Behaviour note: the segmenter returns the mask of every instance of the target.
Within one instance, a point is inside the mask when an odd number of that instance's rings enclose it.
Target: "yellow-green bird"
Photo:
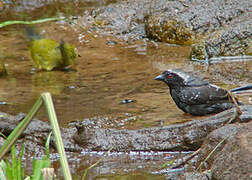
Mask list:
[[[39,34],[33,29],[35,28],[28,27],[26,30],[27,35],[30,40],[29,46],[29,50],[35,67],[41,70],[52,71],[50,70],[57,69],[63,69],[71,65],[73,65],[77,57],[77,50],[75,46],[71,44],[63,42],[62,40],[59,44],[58,42],[51,39],[45,39],[41,38]]]

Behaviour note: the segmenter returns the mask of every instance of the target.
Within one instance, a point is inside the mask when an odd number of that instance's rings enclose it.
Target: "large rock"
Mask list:
[[[251,157],[252,151],[252,122],[242,124],[231,124],[218,129],[212,132],[207,138],[204,142],[201,148],[201,152],[199,155],[199,162],[202,162],[217,145],[222,141],[223,141],[210,157],[204,164],[205,166],[202,168],[211,168],[212,172],[213,179],[235,179],[233,180],[240,179],[250,179],[252,174],[252,155]]]
[[[203,142],[204,138],[212,131],[221,127],[230,120],[234,113],[234,109],[230,109],[209,118],[202,120],[194,120],[186,123],[161,127],[146,128],[142,129],[134,130],[122,130],[102,128],[97,128],[92,124],[96,124],[91,122],[87,123],[85,121],[76,126],[78,130],[73,139],[82,147],[94,150],[109,150],[112,146],[115,151],[130,151],[134,150],[141,151],[147,151],[151,150],[156,151],[168,151],[184,150],[186,151],[191,150],[195,150],[199,148]],[[252,106],[242,106],[241,109],[243,113],[240,117],[241,121],[246,122],[252,120]]]
[[[250,0],[239,1],[239,0],[224,1],[212,0],[214,1],[200,0],[195,0],[191,1],[170,1],[169,5],[161,9],[156,11],[147,17],[145,23],[147,36],[163,42],[181,44],[192,44],[192,58],[203,59],[210,58],[216,56],[245,55],[251,55],[252,51],[252,42],[251,44],[252,30],[251,28],[252,22],[249,10],[247,7],[251,7],[252,3]]]
[[[31,121],[25,130],[21,135],[18,140],[16,144],[17,144],[18,148],[21,148],[24,140],[26,143],[26,154],[32,154],[33,156],[42,157],[45,153],[45,143],[48,136],[52,129],[49,123],[36,119],[32,119]],[[15,116],[6,113],[0,112],[0,130],[4,135],[8,136],[17,126],[20,122],[25,116],[25,114],[21,113]],[[76,128],[61,128],[61,132],[64,145],[66,151],[78,151],[82,150],[75,142],[74,144],[73,136],[76,132]],[[0,142],[0,146],[1,145],[5,142]],[[51,139],[52,141],[53,139],[53,135]],[[53,142],[52,145],[55,147]]]

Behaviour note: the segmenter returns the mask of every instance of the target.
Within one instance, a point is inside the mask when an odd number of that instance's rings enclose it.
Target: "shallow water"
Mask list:
[[[179,119],[183,121],[191,118],[175,108],[171,99],[169,99],[168,90],[163,84],[154,80],[154,77],[161,72],[158,68],[165,63],[174,64],[183,66],[185,60],[189,53],[189,48],[185,47],[162,45],[155,47],[153,43],[140,41],[133,44],[126,44],[110,37],[99,37],[90,39],[88,43],[80,44],[74,39],[65,41],[76,43],[80,55],[75,66],[76,72],[62,72],[60,71],[31,73],[32,65],[26,46],[26,40],[22,33],[22,27],[17,32],[8,30],[10,37],[5,38],[4,44],[5,62],[10,75],[6,78],[1,78],[1,100],[7,102],[7,105],[1,105],[1,110],[14,114],[21,112],[27,112],[35,101],[41,92],[47,91],[51,92],[54,98],[58,117],[61,124],[66,124],[71,121],[98,116],[108,116],[106,117],[124,116],[126,112],[137,116],[136,124],[147,125],[157,121],[162,120],[173,122]],[[120,102],[125,99],[131,99],[135,101],[126,105]],[[71,37],[71,32],[65,31],[63,36]],[[44,111],[37,116],[45,120]],[[117,43],[113,46],[107,44],[112,40]],[[46,33],[51,34],[54,32],[47,32]]]
[[[93,168],[89,172],[86,179],[108,180],[123,179],[130,179],[134,180],[141,179],[145,179],[158,180],[165,179],[165,177],[171,177],[175,174],[182,175],[185,170],[192,170],[192,167],[187,165],[185,167],[174,169],[168,169],[172,164],[176,162],[176,159],[180,159],[185,156],[190,154],[193,152],[144,152],[146,151],[138,152],[109,152],[111,153],[103,152],[92,151],[90,152],[82,152],[77,156],[73,153],[67,153],[69,164],[74,173],[73,179],[80,179],[84,172],[84,170],[101,159],[103,158],[102,162],[98,164]],[[60,174],[59,164],[55,161],[52,166],[59,171],[58,173]],[[56,156],[51,159],[57,159]]]

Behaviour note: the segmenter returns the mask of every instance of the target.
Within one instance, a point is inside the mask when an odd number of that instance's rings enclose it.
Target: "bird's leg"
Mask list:
[[[240,119],[239,118],[242,113],[236,99],[233,94],[229,91],[228,90],[228,95],[231,99],[235,105],[234,115],[233,113],[233,115],[227,123],[228,124],[233,123],[236,119]]]

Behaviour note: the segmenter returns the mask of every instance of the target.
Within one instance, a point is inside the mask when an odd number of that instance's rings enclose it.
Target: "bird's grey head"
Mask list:
[[[184,70],[178,69],[170,69],[163,72],[163,73],[155,78],[155,80],[163,81],[164,82],[171,88],[177,86],[199,86],[208,84],[208,81],[203,80],[189,73],[182,71]]]

